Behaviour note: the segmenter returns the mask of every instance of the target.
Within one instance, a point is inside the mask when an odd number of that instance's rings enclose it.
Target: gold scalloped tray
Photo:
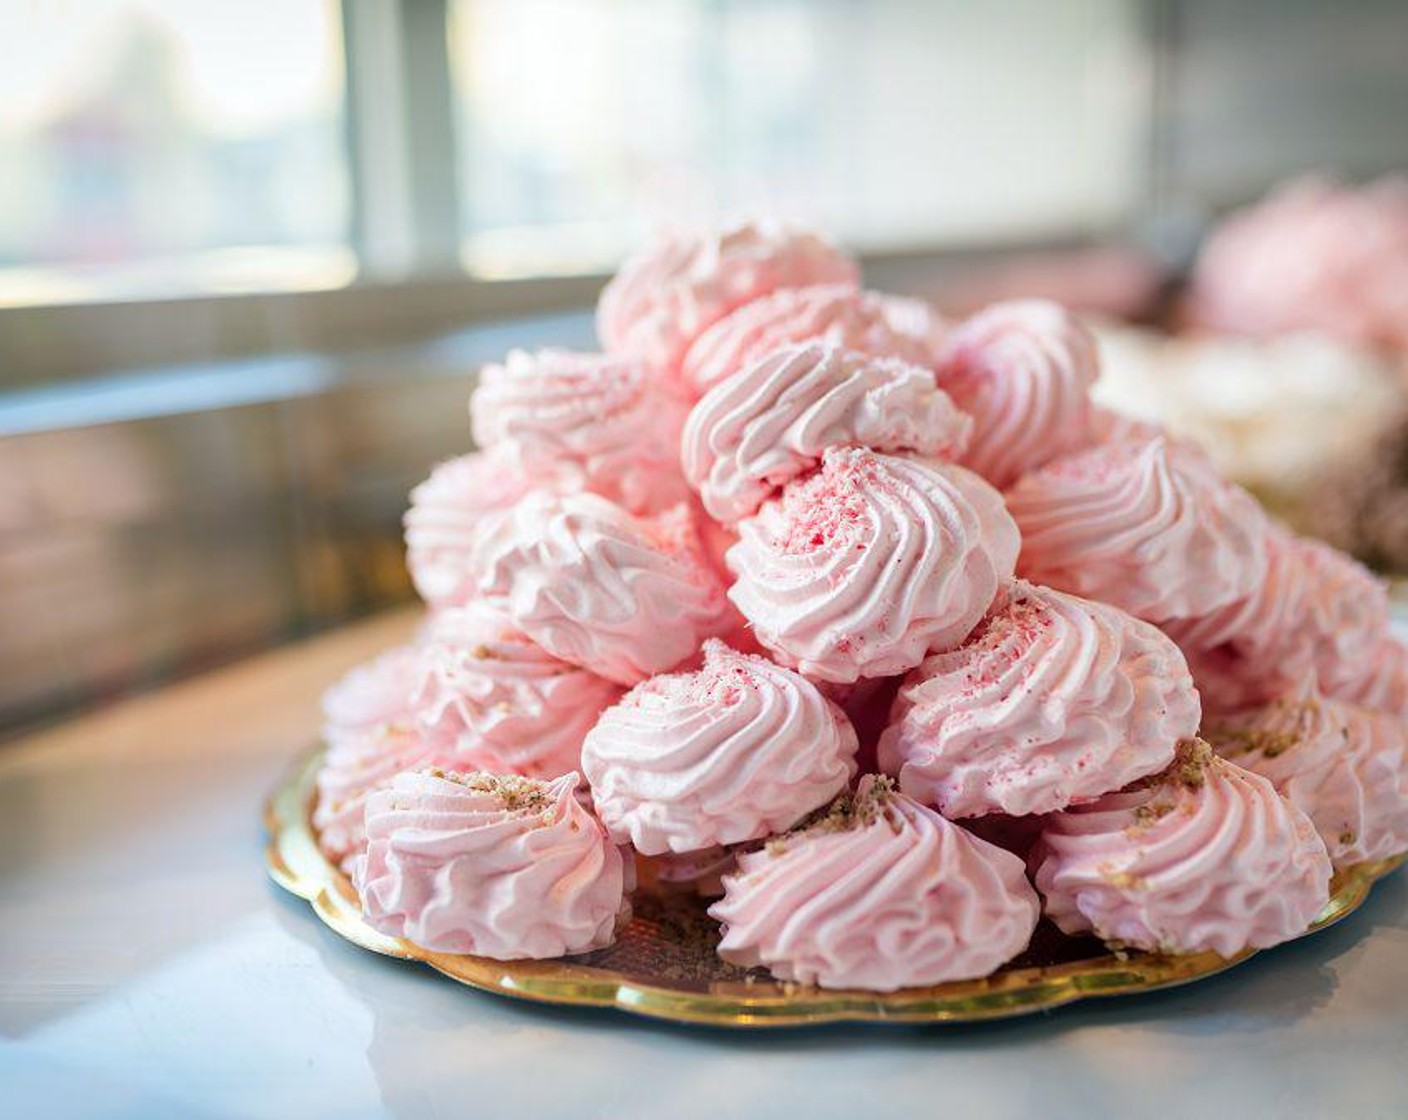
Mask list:
[[[264,805],[267,868],[275,883],[305,900],[331,929],[359,946],[384,955],[422,962],[452,979],[482,991],[549,1004],[613,1008],[636,1015],[685,1023],[737,1028],[779,1027],[865,1021],[947,1023],[990,1020],[1032,1013],[1088,998],[1147,992],[1212,976],[1254,955],[1250,951],[1228,960],[1209,953],[1175,958],[1141,953],[1112,954],[1096,940],[1065,937],[1044,921],[1028,951],[987,979],[881,993],[822,989],[773,981],[765,972],[745,972],[724,963],[713,952],[718,933],[699,899],[688,893],[642,889],[635,897],[635,916],[614,947],[594,953],[560,960],[504,962],[478,957],[430,952],[375,931],[363,921],[348,879],[320,853],[310,821],[317,769],[323,754],[321,748],[292,766]],[[1335,877],[1330,900],[1308,933],[1326,928],[1361,906],[1374,882],[1405,862],[1400,858],[1347,868]]]

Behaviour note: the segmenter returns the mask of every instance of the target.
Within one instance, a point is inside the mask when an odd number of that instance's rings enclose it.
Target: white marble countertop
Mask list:
[[[523,1005],[463,989],[419,967],[376,957],[345,943],[263,877],[258,803],[290,756],[313,741],[318,690],[338,671],[408,631],[409,617],[399,614],[242,664],[0,749],[0,1116],[31,1117],[536,1117],[971,1116],[990,1117],[1408,1117],[1408,872],[1391,876],[1359,913],[1321,935],[1259,956],[1220,978],[1158,995],[1083,1005],[1034,1018],[973,1028],[833,1028],[766,1034],[674,1028],[606,1012],[569,1012]]]

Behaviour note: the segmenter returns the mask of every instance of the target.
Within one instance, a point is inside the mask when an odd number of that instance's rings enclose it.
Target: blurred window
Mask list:
[[[354,264],[349,242],[349,188],[343,118],[343,56],[337,0],[65,0],[0,0],[0,168],[0,303],[61,301],[117,292],[126,298],[204,290],[322,286],[347,280]]]
[[[1147,71],[1136,6],[1121,0],[1012,0],[996,6],[945,0],[452,0],[449,38],[457,104],[465,264],[479,275],[563,272],[608,264],[651,225],[765,210],[805,219],[864,249],[970,243],[1106,229],[1133,210],[1144,173]]]

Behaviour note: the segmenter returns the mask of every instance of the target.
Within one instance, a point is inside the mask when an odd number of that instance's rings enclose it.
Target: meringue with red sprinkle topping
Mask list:
[[[846,788],[855,770],[856,736],[844,714],[803,677],[764,658],[740,653],[714,639],[704,644],[702,669],[656,676],[632,689],[619,703],[603,712],[582,746],[582,767],[591,787],[597,813],[613,837],[646,855],[693,851],[757,839],[783,831]]]
[[[1280,794],[1310,817],[1326,846],[1336,868],[1386,858],[1408,851],[1408,730],[1399,718],[1320,695],[1312,683],[1266,706],[1224,717],[1208,730],[1208,738],[1220,755],[1270,780]]]
[[[758,641],[778,659],[813,680],[848,683],[862,677],[894,676],[918,665],[928,651],[958,645],[985,614],[1001,583],[1010,578],[1020,539],[998,493],[976,475],[952,464],[884,455],[862,448],[831,448],[824,451],[820,470],[785,487],[780,497],[765,504],[757,515],[739,522],[740,540],[725,557],[736,579],[728,595],[751,624]]]
[[[1252,593],[1266,575],[1268,519],[1251,495],[1222,479],[1201,454],[1182,444],[1156,439],[1148,442],[1122,441],[1104,444],[1054,461],[1024,476],[1006,495],[1007,507],[1022,533],[1022,547],[1017,569],[1024,578],[1087,598],[1107,602],[1152,622],[1204,615]]]
[[[858,285],[859,273],[856,263],[820,236],[776,221],[735,223],[714,234],[681,234],[663,237],[626,262],[602,292],[596,317],[598,335],[607,352],[643,359],[653,371],[674,378],[689,347],[711,325],[736,308],[780,289],[833,284]]]
[[[421,659],[422,670],[414,698],[415,716],[424,736],[446,757],[474,770],[550,779],[581,769],[581,744],[601,712],[621,698],[621,687],[576,665],[558,659],[529,639],[506,617],[481,602],[462,608],[444,610],[430,620]]]
[[[704,638],[725,632],[734,621],[721,581],[703,553],[689,508],[682,506],[652,518],[639,518],[597,494],[554,495],[535,493],[523,499],[483,535],[475,552],[478,592],[490,606],[506,614],[519,629],[553,655],[621,684],[632,685],[654,674],[672,669],[692,655]]]
[[[931,371],[893,359],[874,358],[816,341],[780,348],[712,388],[691,410],[683,431],[681,457],[685,478],[699,493],[706,511],[717,520],[731,523],[756,512],[761,503],[794,478],[814,469],[826,447],[855,444],[886,452],[912,452],[928,458],[956,458],[966,444],[972,423],[935,384]]]
[[[1061,455],[1081,449],[1091,441],[1091,390],[1100,370],[1094,340],[1066,309],[1044,300],[1020,300],[996,304],[963,322],[949,335],[937,365],[938,382],[962,410],[974,416],[976,427],[962,462],[1001,489],[1012,485],[1022,474]]]
[[[1019,858],[983,841],[894,790],[886,778],[867,775],[854,795],[846,794],[796,830],[738,857],[738,871],[724,876],[725,896],[708,909],[723,927],[718,951],[725,960],[746,967],[765,966],[779,979],[835,988],[861,988],[880,992],[987,976],[1028,946],[1039,915],[1039,903]]]
[[[1222,712],[1263,704],[1298,686],[1312,672],[1325,692],[1351,688],[1370,670],[1373,655],[1387,635],[1388,602],[1385,590],[1373,574],[1346,555],[1322,543],[1297,536],[1274,524],[1266,536],[1267,565],[1265,577],[1245,596],[1203,616],[1167,621],[1164,628],[1182,646],[1209,711]]]
[[[472,563],[473,549],[490,518],[508,509],[535,487],[564,493],[582,488],[578,472],[541,468],[531,474],[506,446],[474,453],[443,462],[410,493],[410,506],[404,518],[407,566],[417,593],[434,608],[463,604],[473,597],[474,573]]]
[[[1048,812],[1104,794],[1164,769],[1173,759],[1177,742],[1198,732],[1200,701],[1178,646],[1154,626],[1109,606],[1017,581],[964,644],[953,651],[931,655],[904,680],[879,746],[881,770],[897,775],[901,790],[951,817],[976,817],[995,812],[1018,816]]]
[[[654,513],[673,506],[689,495],[678,466],[679,436],[687,408],[683,399],[650,377],[639,363],[603,355],[547,348],[533,353],[514,349],[502,363],[484,366],[470,401],[473,434],[480,447],[508,447],[526,473],[578,471],[582,488],[616,501],[634,513]]]
[[[548,782],[519,777],[431,769],[400,773],[389,787],[371,795],[366,810],[367,851],[352,869],[365,920],[377,930],[435,952],[471,954],[499,959],[545,959],[608,947],[630,914],[624,856],[575,795],[579,775],[572,773]]]
[[[1195,740],[1181,743],[1177,760],[1165,773],[1089,803],[1050,815],[1030,858],[1048,917],[1067,934],[1091,933],[1109,943],[1169,954],[1212,952],[1229,959],[1249,948],[1266,948],[1303,934],[1328,901],[1332,863],[1311,819],[1279,795],[1269,780],[1217,757],[1205,741]]]
[[[856,289],[851,283],[795,289],[784,289],[741,306],[705,331],[687,352],[682,368],[683,381],[699,396],[780,348],[812,341],[878,357],[890,357],[921,366],[930,364],[930,353],[924,341],[903,333],[892,324],[894,309],[886,297]]]

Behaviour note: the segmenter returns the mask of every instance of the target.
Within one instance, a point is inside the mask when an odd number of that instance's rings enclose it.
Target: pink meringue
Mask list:
[[[1024,476],[1006,495],[1008,509],[1023,535],[1018,571],[1025,578],[1085,597],[1110,603],[1153,623],[1206,614],[1252,593],[1266,575],[1268,520],[1258,504],[1245,492],[1220,478],[1202,455],[1183,445],[1158,439],[1147,443],[1123,442],[1104,444],[1052,462]]]
[[[365,664],[355,666],[324,692],[322,700],[324,738],[330,740],[387,725],[411,726],[413,717],[412,696],[419,681],[423,663],[423,651],[419,646],[405,645],[384,652]]]
[[[1166,622],[1165,629],[1182,646],[1209,711],[1222,712],[1263,704],[1296,687],[1312,672],[1327,693],[1350,687],[1369,670],[1372,655],[1387,635],[1388,603],[1386,592],[1374,576],[1351,558],[1323,544],[1272,526],[1266,535],[1267,565],[1265,577],[1246,595],[1205,615]]]
[[[1308,816],[1278,795],[1270,781],[1215,756],[1206,742],[1185,741],[1173,766],[1162,776],[1050,816],[1031,857],[1037,887],[1044,897],[1046,913],[1066,934],[1092,933],[1105,941],[1161,953],[1213,952],[1228,959],[1248,948],[1266,948],[1304,933],[1328,900],[1331,865],[1326,849]]]
[[[487,519],[506,510],[534,488],[542,487],[563,493],[580,488],[580,480],[555,471],[530,474],[507,448],[465,455],[436,466],[430,477],[412,490],[404,521],[408,569],[417,591],[428,604],[436,608],[464,603],[473,595],[472,553]]]
[[[581,744],[601,712],[621,698],[620,686],[553,656],[527,638],[506,617],[479,602],[465,608],[444,610],[431,620],[422,657],[423,669],[415,696],[416,718],[426,738],[463,768],[552,779],[581,769]]]
[[[612,502],[593,494],[558,496],[534,494],[525,498],[483,536],[474,554],[478,593],[549,653],[618,683],[629,685],[675,667],[696,651],[703,638],[726,632],[732,620],[722,583],[703,554],[689,510],[683,506],[653,518],[637,518]]]
[[[1408,721],[1408,650],[1401,641],[1391,635],[1384,635],[1370,650],[1358,675],[1343,681],[1334,690],[1333,695],[1348,702],[1377,711],[1381,711]]]
[[[953,326],[932,303],[920,298],[880,293],[871,296],[879,305],[890,328],[919,346],[926,359],[921,363],[930,366],[937,364]]]
[[[930,353],[923,340],[903,333],[894,326],[892,316],[897,312],[889,297],[857,290],[852,283],[795,289],[783,289],[739,307],[706,330],[690,348],[682,365],[683,380],[699,396],[779,349],[800,343],[817,342],[877,357],[890,357],[920,366],[929,365]]]
[[[524,778],[431,770],[404,773],[369,799],[366,812],[367,853],[354,867],[353,878],[367,922],[381,932],[435,952],[464,953],[501,959],[540,959],[587,952],[609,946],[629,916],[624,860],[597,820],[577,801],[575,772],[547,783]]]
[[[597,332],[607,352],[642,359],[656,372],[673,378],[688,348],[705,330],[734,309],[780,289],[832,284],[856,285],[860,274],[855,262],[817,235],[772,222],[751,222],[730,226],[718,233],[664,237],[625,263],[604,290],[597,309]]]
[[[782,485],[815,468],[827,447],[852,443],[887,452],[912,452],[931,458],[954,458],[965,447],[972,422],[935,386],[932,371],[893,359],[878,359],[816,341],[778,349],[715,386],[692,408],[684,429],[680,456],[686,479],[699,493],[706,511],[718,521],[734,522],[752,513]]]
[[[1059,305],[1037,299],[999,303],[960,324],[949,337],[937,368],[938,383],[977,424],[962,463],[1001,489],[1012,485],[1022,474],[1059,456],[1085,447],[1091,440],[1091,407],[1089,393],[1100,371],[1094,341],[1081,324]]]
[[[1172,761],[1178,741],[1197,733],[1201,716],[1198,696],[1180,650],[1158,629],[1112,607],[1017,581],[976,631],[956,650],[931,655],[904,680],[879,747],[880,768],[898,777],[902,791],[954,819],[997,812],[1017,816],[1044,813],[1121,788],[1136,779],[1161,771]]]
[[[997,493],[973,473],[949,464],[898,458],[859,448],[831,448],[824,452],[821,470],[786,487],[780,498],[765,504],[757,515],[739,523],[740,539],[726,557],[737,579],[728,593],[767,650],[811,679],[844,683],[863,677],[893,676],[917,665],[928,651],[959,644],[985,614],[1001,583],[1011,576],[1020,538]]]
[[[820,818],[754,852],[738,856],[738,872],[724,877],[725,896],[708,910],[724,927],[718,951],[724,959],[745,967],[765,966],[779,979],[830,987],[886,991],[986,976],[1027,947],[1039,915],[1039,904],[1018,858],[975,837],[892,789],[885,778],[864,776],[856,795],[839,798]]]
[[[1233,714],[1220,721],[1209,732],[1209,740],[1222,756],[1270,780],[1279,793],[1311,818],[1337,868],[1408,852],[1408,730],[1398,718],[1319,695],[1312,685],[1260,709]]]
[[[802,677],[761,657],[738,653],[716,640],[704,644],[701,670],[657,676],[635,687],[616,706],[606,709],[582,746],[582,763],[599,817],[615,839],[646,855],[692,851],[756,839],[784,830],[846,788],[855,770],[856,736],[843,714]]]
[[[529,475],[547,471],[578,471],[581,487],[611,499],[635,513],[654,513],[679,503],[689,495],[678,468],[679,436],[687,408],[683,399],[650,377],[638,363],[601,355],[549,349],[531,353],[514,349],[501,364],[490,364],[481,371],[470,405],[474,438],[481,447],[507,446]]]

